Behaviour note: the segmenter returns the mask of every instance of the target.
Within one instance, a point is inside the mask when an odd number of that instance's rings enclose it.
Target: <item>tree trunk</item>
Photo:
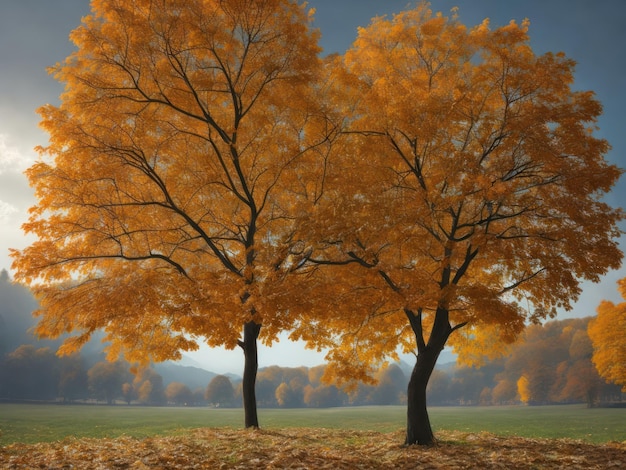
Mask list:
[[[450,327],[448,311],[445,307],[438,307],[436,311],[433,325],[428,343],[424,340],[421,308],[416,314],[408,309],[404,309],[416,338],[418,353],[408,386],[407,395],[407,428],[405,445],[434,445],[436,441],[431,428],[427,410],[426,395],[427,385],[436,364],[438,358],[452,332],[459,328],[463,327],[466,323],[459,324],[454,327]]]
[[[255,390],[257,372],[258,368],[257,339],[260,331],[261,325],[253,321],[249,321],[244,326],[243,341],[238,342],[244,351],[245,358],[242,388],[245,419],[245,427],[248,428],[252,427],[257,429],[259,426],[257,412],[257,406]]]
[[[407,393],[407,425],[405,445],[431,445],[435,444],[435,439],[431,427],[427,410],[426,390],[428,382],[436,363],[440,351],[433,350],[432,348],[426,347],[423,351],[419,353],[409,381]]]

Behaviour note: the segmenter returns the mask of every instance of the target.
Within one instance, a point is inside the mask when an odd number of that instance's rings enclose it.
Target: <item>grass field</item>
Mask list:
[[[159,435],[182,435],[189,429],[206,427],[240,429],[243,424],[243,409],[233,409],[152,407],[0,404],[0,447],[14,442],[31,443],[56,441],[69,437],[91,437],[95,438],[127,436],[138,438]],[[591,443],[626,442],[626,409],[587,408],[582,405],[523,407],[430,407],[431,422],[435,431],[441,430],[474,433],[485,431],[496,435],[538,438],[565,438],[578,439]],[[392,406],[388,407],[360,407],[317,409],[259,409],[259,419],[263,429],[298,428],[319,428],[366,431],[391,432],[404,429],[406,407]]]

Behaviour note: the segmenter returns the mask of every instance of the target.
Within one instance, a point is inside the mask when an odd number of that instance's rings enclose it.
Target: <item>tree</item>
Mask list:
[[[151,398],[153,394],[153,386],[152,381],[146,380],[142,382],[138,382],[136,386],[138,398],[139,402],[146,405],[152,402]]]
[[[126,382],[130,375],[126,363],[121,361],[111,362],[102,361],[97,363],[87,371],[88,388],[95,397],[103,399],[109,404],[113,404],[117,397],[123,395],[122,385]]]
[[[390,405],[399,403],[399,398],[406,388],[406,380],[403,372],[395,363],[381,368],[377,373],[376,378],[377,384],[368,396],[368,403],[375,405]]]
[[[193,398],[193,394],[187,385],[183,384],[179,382],[172,382],[165,388],[165,395],[168,401],[174,403],[178,405],[186,405],[192,403]]]
[[[122,396],[125,402],[129,405],[130,405],[133,400],[137,398],[138,398],[138,396],[137,392],[132,384],[128,382],[126,382],[122,384]]]
[[[495,404],[512,404],[515,400],[517,395],[517,391],[516,384],[512,381],[508,379],[501,379],[492,390],[492,402]]]
[[[368,27],[361,28],[351,50],[333,62],[337,99],[350,96],[351,102],[343,101],[342,143],[336,145],[327,172],[326,191],[311,214],[309,233],[314,235],[315,247],[311,260],[323,265],[338,265],[326,270],[327,282],[352,288],[337,295],[340,300],[333,314],[305,323],[298,335],[311,343],[331,348],[328,371],[340,377],[361,379],[386,357],[395,357],[398,347],[418,353],[409,383],[406,444],[433,444],[434,440],[426,405],[426,387],[440,352],[450,341],[462,358],[477,362],[483,354],[498,353],[522,331],[526,322],[537,322],[569,308],[580,293],[580,280],[598,281],[601,275],[619,266],[622,255],[616,243],[623,212],[601,201],[622,172],[603,158],[610,144],[594,135],[601,107],[592,92],[572,90],[574,62],[561,53],[536,56],[529,44],[528,21],[491,29],[487,21],[468,29],[456,17],[433,14],[424,3],[390,18],[376,17]]]
[[[235,393],[231,381],[227,376],[221,375],[216,375],[208,385],[205,394],[205,398],[208,402],[219,406],[220,405],[231,406],[234,399]]]
[[[520,400],[524,403],[528,404],[532,399],[531,392],[529,388],[529,381],[525,376],[521,376],[517,382],[517,392],[520,397]]]
[[[626,302],[615,304],[606,300],[601,302],[597,309],[597,316],[589,322],[588,333],[593,345],[593,362],[601,377],[608,381],[622,386],[622,391],[626,391]],[[626,300],[626,277],[618,282],[618,289],[622,297]]]
[[[65,341],[60,353],[75,351],[95,332],[103,328],[111,345],[108,356],[113,361],[123,352],[126,360],[143,363],[180,358],[180,351],[197,349],[199,337],[212,346],[241,347],[244,353],[243,391],[246,427],[258,427],[256,407],[257,338],[270,344],[292,322],[299,305],[292,305],[288,315],[278,305],[279,291],[272,286],[300,266],[304,254],[293,244],[294,210],[319,190],[318,150],[329,136],[324,116],[316,109],[314,84],[319,69],[317,35],[304,8],[289,0],[252,1],[182,0],[132,1],[113,0],[92,2],[92,12],[70,36],[78,49],[65,61],[52,68],[55,78],[66,85],[60,106],[46,105],[39,110],[51,143],[40,151],[42,159],[26,172],[39,198],[25,230],[39,239],[23,251],[13,251],[17,280],[30,285],[41,302],[38,335],[54,337],[76,330],[79,334]]]
[[[451,385],[451,378],[447,373],[441,370],[435,369],[431,375],[427,389],[428,402],[435,405],[446,405],[451,397],[450,393]]]
[[[589,408],[593,407],[596,401],[604,381],[600,377],[597,371],[589,360],[578,360],[571,365],[568,369],[565,382],[561,394],[561,398],[565,401],[582,401],[586,402]]]
[[[64,357],[60,359],[60,367],[58,389],[59,395],[65,401],[71,401],[80,398],[86,398],[88,394],[87,371],[82,357],[77,353],[70,356]]]
[[[316,386],[308,385],[304,388],[303,402],[306,406],[319,408],[341,406],[345,404],[347,397],[343,392],[333,385],[325,385],[321,384]]]
[[[303,389],[296,389],[292,388],[288,383],[282,382],[275,390],[275,396],[278,406],[285,408],[294,408],[300,406],[303,402]]]
[[[150,367],[145,367],[136,372],[133,382],[133,387],[137,392],[139,401],[144,404],[160,405],[165,404],[166,398],[165,390],[162,376]]]
[[[14,399],[43,400],[52,400],[57,398],[59,378],[59,361],[50,348],[37,348],[32,345],[21,345],[12,352],[6,355],[1,368],[0,380],[2,387],[1,391],[6,397]]]

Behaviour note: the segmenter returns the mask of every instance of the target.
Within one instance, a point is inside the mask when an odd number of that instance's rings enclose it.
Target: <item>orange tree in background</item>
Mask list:
[[[591,320],[588,327],[588,333],[593,345],[593,355],[592,360],[602,378],[608,381],[623,386],[622,390],[626,392],[626,302],[615,304],[609,301],[604,301],[597,307],[597,317]],[[626,299],[626,277],[618,282],[619,291],[623,298]]]
[[[24,229],[39,238],[29,248],[13,252],[16,279],[31,286],[41,303],[38,335],[54,337],[73,331],[79,333],[65,341],[61,354],[78,349],[100,328],[111,343],[108,357],[114,361],[122,352],[128,360],[142,363],[180,357],[180,351],[196,349],[202,339],[210,345],[241,346],[245,354],[244,385],[245,427],[258,427],[255,394],[258,337],[270,344],[295,316],[297,305],[291,306],[291,316],[280,313],[274,282],[299,266],[297,249],[292,249],[293,208],[317,189],[315,160],[326,137],[324,124],[311,97],[320,66],[316,32],[309,28],[309,18],[304,8],[289,0],[212,0],[93,0],[92,12],[70,36],[78,50],[51,71],[66,87],[59,106],[41,107],[42,126],[50,135],[50,144],[41,150],[42,159],[26,172],[39,198]]]
[[[432,444],[434,440],[426,407],[426,387],[441,350],[450,341],[466,362],[477,362],[485,354],[495,353],[519,334],[526,322],[554,316],[559,308],[569,309],[580,292],[580,278],[595,281],[610,268],[618,268],[622,255],[615,242],[623,214],[600,200],[615,183],[621,171],[603,159],[610,145],[592,134],[601,108],[592,92],[572,90],[574,62],[561,54],[536,55],[530,48],[527,22],[491,29],[487,21],[469,30],[454,15],[450,18],[432,12],[423,4],[390,18],[375,18],[367,28],[361,28],[352,49],[334,61],[337,88],[334,97],[346,111],[342,141],[328,167],[326,190],[313,213],[308,232],[317,243],[311,261],[339,265],[325,271],[326,280],[343,287],[335,307],[346,313],[304,323],[294,336],[330,348],[328,373],[344,379],[364,379],[374,365],[397,352],[398,348],[416,353],[416,362],[409,382],[406,444]],[[320,328],[335,335],[320,335]]]

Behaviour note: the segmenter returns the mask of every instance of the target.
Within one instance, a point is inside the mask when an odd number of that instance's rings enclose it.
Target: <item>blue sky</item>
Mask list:
[[[46,142],[46,137],[38,128],[38,118],[34,109],[46,103],[57,103],[62,87],[46,74],[46,67],[64,59],[73,50],[68,38],[69,32],[80,24],[80,18],[89,12],[89,2],[85,0],[1,0],[0,5],[0,269],[10,267],[8,247],[21,248],[29,244],[19,227],[26,220],[27,209],[36,202],[22,172],[37,158],[33,148]],[[536,53],[561,51],[577,62],[575,88],[594,90],[604,107],[597,135],[608,140],[612,146],[607,160],[626,168],[626,134],[624,112],[626,108],[626,1],[618,0],[431,0],[432,9],[447,14],[454,5],[459,7],[460,21],[472,27],[488,17],[494,27],[506,24],[513,19],[520,22],[525,18],[529,18],[531,43]],[[399,12],[411,3],[407,0],[310,0],[308,5],[316,9],[316,25],[322,32],[321,44],[325,53],[344,52],[355,38],[357,26],[366,26],[373,16]],[[621,300],[617,293],[615,281],[626,276],[626,268],[608,274],[599,285],[585,283],[583,294],[574,311],[563,314],[561,318],[593,315],[600,300],[604,298],[617,302]],[[323,361],[322,355],[304,351],[302,346],[284,341],[270,349],[260,351],[260,366],[278,364],[286,366],[315,365]],[[220,351],[204,351],[191,356],[213,371],[237,371],[243,366],[241,351]],[[615,206],[626,206],[626,175],[607,198]]]

